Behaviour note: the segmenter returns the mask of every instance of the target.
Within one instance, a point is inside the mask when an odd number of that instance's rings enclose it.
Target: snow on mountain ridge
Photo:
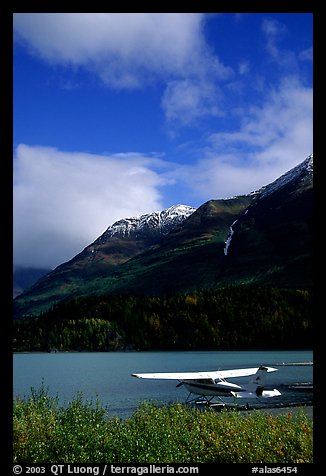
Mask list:
[[[273,182],[265,186],[260,189],[250,193],[249,195],[255,196],[258,200],[267,196],[273,193],[287,184],[301,176],[305,176],[307,174],[313,174],[313,154],[310,154],[305,160],[281,176]],[[232,224],[229,229],[229,233],[226,242],[225,240],[224,255],[227,256],[232,238],[234,234],[234,226],[238,220],[237,218]],[[246,215],[251,205],[244,211],[243,215]]]
[[[157,211],[139,216],[121,219],[110,225],[107,229],[96,241],[98,243],[104,242],[109,238],[114,236],[127,237],[134,236],[138,234],[142,234],[164,236],[177,226],[181,224],[187,218],[196,211],[196,208],[185,205],[179,204],[170,207],[161,211]],[[304,161],[287,172],[273,182],[249,194],[259,198],[263,198],[269,195],[306,172],[312,175],[313,169],[313,154],[310,154]],[[228,246],[226,246],[225,255],[227,252]]]
[[[174,228],[181,223],[197,209],[186,205],[174,205],[166,209],[142,215],[138,217],[125,218],[118,221],[111,225],[107,229],[99,239],[100,240],[106,239],[113,236],[118,235],[125,237],[141,232],[154,230],[160,234],[164,235],[170,232]]]
[[[312,174],[313,172],[313,154],[310,154],[305,160],[278,178],[273,182],[267,185],[262,187],[257,193],[260,197],[264,197],[274,192],[278,189],[284,186],[288,183],[297,178],[305,172]]]

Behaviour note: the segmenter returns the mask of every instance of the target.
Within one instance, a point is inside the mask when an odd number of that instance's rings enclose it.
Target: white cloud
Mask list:
[[[206,116],[214,116],[223,115],[223,113],[217,105],[219,102],[218,97],[220,93],[216,86],[209,82],[202,82],[184,79],[186,80],[178,80],[169,82],[162,99],[162,106],[165,112],[167,120],[171,122],[178,121],[185,125],[191,125],[199,118]]]
[[[250,71],[250,65],[249,61],[243,61],[239,63],[238,68],[240,76],[247,75]]]
[[[99,69],[106,64],[116,67],[115,61],[120,60],[124,69],[130,69],[133,74],[137,74],[136,68],[141,67],[150,70],[179,70],[189,65],[189,52],[193,51],[196,56],[202,48],[200,30],[203,16],[199,14],[147,13],[19,13],[14,15],[14,28],[20,38],[27,42],[34,52],[46,60],[55,63],[71,64],[88,66],[97,64]]]
[[[227,70],[210,53],[202,32],[205,15],[200,14],[184,13],[36,13],[19,13],[14,15],[14,28],[18,39],[26,43],[33,53],[52,63],[80,66],[95,69],[110,86],[128,87],[124,80],[125,75],[132,77],[136,84],[146,79],[147,74],[161,77],[168,74],[186,76],[190,74],[198,74],[204,67],[204,71],[213,67],[217,73],[223,75]]]
[[[162,178],[153,170],[160,165],[160,159],[134,154],[120,154],[109,156],[64,152],[48,147],[33,147],[21,144],[17,148],[14,163],[14,260],[16,265],[35,266],[55,266],[71,258],[96,238],[113,222],[124,217],[133,216],[163,208],[159,188],[163,183]]]
[[[309,61],[309,62],[313,61],[313,48],[311,47],[304,50],[299,53],[299,60],[302,61]]]
[[[267,148],[271,146],[276,142],[281,143],[291,142],[295,139],[301,149],[302,143],[307,143],[307,135],[310,136],[309,146],[312,147],[312,121],[313,117],[312,102],[312,88],[301,86],[295,78],[285,78],[278,88],[270,89],[262,105],[258,106],[252,106],[243,116],[241,127],[238,131],[227,133],[217,133],[212,135],[211,139],[214,143],[215,147],[225,147],[236,146],[240,144],[244,144],[254,147],[258,150],[261,148]],[[307,133],[300,140],[300,136],[294,137],[298,126],[304,124]]]
[[[206,16],[198,13],[36,13],[16,13],[14,17],[14,28],[17,40],[28,47],[31,53],[48,62],[76,68],[81,67],[86,68],[99,76],[106,86],[116,89],[128,89],[143,88],[151,84],[159,84],[167,88],[161,105],[169,120],[179,121],[184,124],[189,122],[186,117],[197,117],[201,114],[215,113],[212,97],[218,98],[213,86],[216,80],[223,80],[232,75],[232,70],[224,66],[211,51],[204,38],[203,27]],[[184,85],[188,85],[188,99],[181,102],[176,89]],[[194,100],[189,100],[190,95],[194,96]]]
[[[292,51],[287,49],[283,49],[279,47],[280,41],[286,36],[287,32],[286,26],[279,22],[274,19],[265,18],[262,23],[261,27],[266,39],[266,49],[270,56],[276,64],[285,69],[292,70],[297,67],[297,61],[295,53]]]
[[[184,181],[195,196],[200,197],[203,201],[213,198],[222,198],[251,192],[271,182],[306,158],[313,150],[313,114],[312,89],[303,86],[294,79],[284,80],[277,89],[272,90],[261,105],[249,109],[243,117],[242,123],[238,129],[233,132],[219,132],[211,135],[209,147],[203,152],[203,157],[199,159],[195,165],[179,167],[175,173],[179,181]]]

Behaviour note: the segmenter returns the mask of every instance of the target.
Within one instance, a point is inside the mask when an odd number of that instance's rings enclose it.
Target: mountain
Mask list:
[[[313,227],[313,157],[309,156],[304,162],[285,174],[269,185],[251,194],[224,200],[212,200],[202,205],[184,222],[183,226],[167,235],[158,246],[150,248],[147,252],[134,257],[119,268],[111,278],[106,292],[138,294],[167,294],[190,291],[200,288],[222,287],[231,285],[254,284],[282,287],[306,287],[312,285]]]
[[[313,271],[312,267],[313,255],[313,156],[311,155],[302,163],[259,191],[256,199],[243,215],[241,215],[233,225],[224,268],[219,283],[230,282],[236,283],[251,282],[257,282],[267,285],[272,285],[276,283],[278,287],[311,286],[313,282]]]
[[[97,294],[108,294],[163,295],[200,289],[206,289],[251,283],[279,287],[305,287],[313,285],[312,267],[313,245],[312,239],[313,193],[313,155],[270,184],[250,194],[226,199],[208,201],[197,209],[181,205],[140,217],[120,220],[112,225],[96,240],[70,261],[61,265],[36,283],[32,288],[15,299],[15,317],[38,314],[55,303],[76,297]]]
[[[13,297],[15,297],[22,293],[25,290],[30,287],[35,283],[43,276],[52,271],[48,268],[41,268],[19,267],[14,267],[13,274]]]
[[[84,277],[88,277],[102,273],[106,274],[131,258],[147,249],[151,246],[157,243],[170,232],[183,223],[183,221],[195,211],[195,208],[184,205],[176,205],[159,212],[155,212],[143,215],[139,217],[125,218],[116,222],[107,228],[105,232],[91,244],[71,260],[56,268],[51,277],[61,275],[67,275],[71,273],[79,275],[82,270]]]
[[[98,238],[68,262],[64,263],[38,281],[34,286],[25,293],[20,294],[19,299],[15,300],[14,311],[24,309],[32,312],[47,309],[51,303],[77,295],[88,294],[93,289],[97,290],[97,284],[92,286],[93,281],[103,280],[114,272],[118,266],[157,243],[165,236],[183,223],[196,209],[186,205],[174,205],[164,210],[147,214],[137,217],[125,218],[114,223]]]

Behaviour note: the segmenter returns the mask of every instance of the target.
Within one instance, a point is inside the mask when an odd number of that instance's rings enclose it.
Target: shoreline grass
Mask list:
[[[38,390],[32,388],[31,395],[26,399],[15,399],[13,414],[13,445],[14,463],[204,463],[313,463],[313,422],[302,411],[274,416],[256,410],[245,414],[231,411],[218,413],[210,409],[204,411],[178,404],[160,407],[153,404],[141,404],[131,417],[124,420],[110,416],[108,409],[97,401],[84,402],[81,393],[77,394],[72,401],[65,405],[60,405],[58,398],[49,396],[48,391],[42,387]]]

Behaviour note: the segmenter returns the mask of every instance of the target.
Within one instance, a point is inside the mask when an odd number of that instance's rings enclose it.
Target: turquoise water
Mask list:
[[[79,392],[83,393],[83,398],[88,400],[98,397],[103,404],[107,404],[111,414],[123,417],[132,413],[141,401],[155,401],[159,403],[184,402],[188,394],[184,387],[176,388],[177,381],[144,380],[131,377],[132,373],[218,370],[233,368],[256,367],[262,364],[272,366],[281,364],[277,372],[268,374],[268,386],[275,387],[301,382],[313,382],[313,367],[309,365],[302,366],[282,365],[284,363],[300,363],[313,361],[313,351],[240,351],[190,352],[119,352],[97,353],[18,353],[13,355],[13,396],[27,397],[30,393],[31,387],[39,388],[43,382],[51,395],[58,396],[61,402],[69,401]],[[240,384],[246,378],[239,378],[232,381]]]

